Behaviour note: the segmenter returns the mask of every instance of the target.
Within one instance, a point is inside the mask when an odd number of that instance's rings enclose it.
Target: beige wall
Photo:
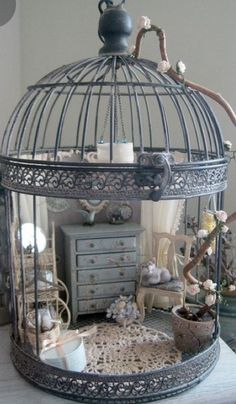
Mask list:
[[[7,122],[7,121],[21,94],[20,87],[21,83],[20,68],[20,51],[19,20],[19,8],[17,5],[16,11],[12,19],[6,24],[0,27],[0,140]]]
[[[49,71],[61,65],[97,54],[97,50],[101,46],[97,34],[97,23],[99,14],[97,8],[98,1],[94,0],[17,0],[17,6],[20,12],[5,27],[0,27],[1,74],[0,80],[1,90],[1,121],[4,122],[6,117],[18,98],[20,85],[22,95],[27,85],[33,83]],[[235,23],[236,7],[236,0],[164,0],[126,0],[126,8],[133,17],[136,32],[136,23],[140,15],[148,15],[154,23],[164,28],[167,34],[167,39],[169,58],[174,65],[177,60],[182,59],[187,66],[186,77],[209,87],[219,92],[231,103],[236,111],[236,85],[235,81],[236,63]],[[226,208],[230,211],[236,208],[236,182],[233,178],[236,171],[236,161],[231,163],[229,186],[226,199]],[[230,139],[236,148],[235,129],[221,108],[215,107],[226,139]],[[159,57],[156,35],[146,36],[143,46],[143,56],[153,59],[158,61]],[[20,44],[18,34],[18,18],[20,26]],[[133,34],[129,44],[133,45],[135,33]],[[8,55],[2,66],[2,55]]]

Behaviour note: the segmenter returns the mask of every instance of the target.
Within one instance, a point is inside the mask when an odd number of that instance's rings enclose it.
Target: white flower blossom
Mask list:
[[[220,211],[216,211],[215,214],[216,218],[221,222],[225,223],[227,219],[227,217],[228,217],[226,212],[222,210],[218,210]]]
[[[187,291],[189,294],[194,296],[195,295],[199,293],[200,292],[200,288],[198,284],[192,284],[188,286],[187,287]]]
[[[162,61],[158,63],[157,71],[161,73],[165,73],[169,70],[171,66],[170,67],[170,63],[165,60],[162,60]]]
[[[232,147],[232,145],[231,141],[227,140],[225,141],[224,142],[224,146],[225,150],[230,151]]]
[[[211,256],[213,252],[213,251],[212,247],[210,247],[206,250],[206,254],[209,256]]]
[[[208,279],[204,282],[203,283],[203,288],[206,290],[215,291],[217,283],[216,285],[216,283],[212,283],[214,282],[210,279]]]
[[[205,298],[205,303],[209,306],[211,306],[215,304],[216,300],[216,295],[214,294],[208,294]]]
[[[149,17],[145,16],[141,16],[138,22],[138,27],[139,31],[141,29],[145,29],[147,30],[151,28],[151,21]]]
[[[223,226],[221,231],[223,232],[221,233],[228,233],[226,232],[230,229],[225,225]]]
[[[130,52],[131,54],[135,51],[136,47],[137,46],[133,45],[130,47]]]
[[[186,69],[186,66],[181,60],[177,62],[176,65],[176,69],[177,73],[183,75],[185,73]]]
[[[199,229],[197,235],[198,238],[205,238],[207,237],[209,233],[208,230],[203,229]]]
[[[228,290],[232,292],[236,290],[236,286],[232,284],[233,285],[229,285],[228,289],[230,289]]]

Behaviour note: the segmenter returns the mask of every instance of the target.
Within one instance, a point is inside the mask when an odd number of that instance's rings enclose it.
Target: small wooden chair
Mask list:
[[[149,313],[153,307],[153,303],[155,296],[163,296],[168,297],[168,303],[169,307],[180,304],[183,304],[185,293],[185,280],[182,273],[178,269],[178,262],[181,258],[178,259],[176,253],[177,247],[184,247],[184,253],[182,261],[182,266],[185,266],[189,261],[193,237],[181,234],[176,235],[172,235],[168,233],[153,233],[153,257],[156,257],[157,266],[167,268],[170,272],[172,276],[171,280],[165,283],[148,286],[142,286],[142,278],[140,275],[140,280],[137,292],[137,303],[141,316],[141,321],[143,321],[145,316],[145,298],[148,294],[148,302],[147,306]]]

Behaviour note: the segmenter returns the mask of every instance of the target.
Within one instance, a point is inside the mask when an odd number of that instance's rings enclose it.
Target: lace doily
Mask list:
[[[101,323],[97,325],[97,334],[89,339],[85,338],[84,341],[86,351],[87,365],[83,372],[106,374],[127,374],[147,372],[167,367],[175,364],[181,362],[181,352],[175,348],[173,339],[164,333],[138,324],[132,324],[126,328],[118,324],[106,323]],[[87,327],[82,327],[79,332],[83,332]]]

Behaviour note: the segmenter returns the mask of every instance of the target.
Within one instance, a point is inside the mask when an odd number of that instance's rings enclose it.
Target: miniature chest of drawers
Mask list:
[[[136,276],[136,268],[140,258],[139,245],[140,234],[143,230],[142,227],[134,223],[116,225],[104,224],[97,224],[92,227],[80,225],[65,225],[61,227],[64,236],[66,281],[70,296],[70,308],[72,316],[72,322],[75,324],[78,314],[86,314],[106,311],[115,298],[121,295],[130,295],[135,293]]]

